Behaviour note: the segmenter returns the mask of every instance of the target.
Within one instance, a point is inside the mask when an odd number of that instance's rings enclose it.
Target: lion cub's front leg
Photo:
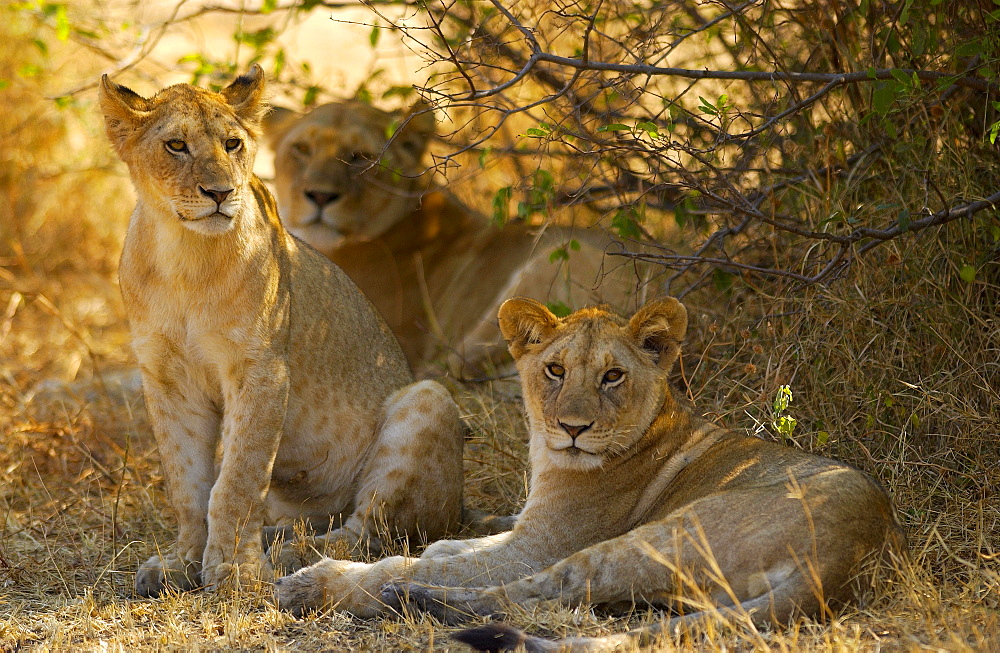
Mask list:
[[[168,585],[179,589],[190,589],[201,584],[201,564],[208,534],[206,518],[215,473],[213,464],[221,417],[209,399],[194,387],[181,362],[163,355],[170,345],[166,338],[153,337],[145,341],[148,346],[136,348],[143,377],[145,400],[160,454],[168,491],[178,524],[177,540],[171,550],[155,555],[140,567],[136,577],[135,590],[139,596],[156,596]],[[171,401],[171,395],[181,388],[186,388],[187,402]]]
[[[271,359],[245,366],[246,374],[223,383],[225,414],[220,415],[216,405],[199,384],[185,361],[163,355],[153,337],[144,348],[137,347],[143,372],[145,396],[178,524],[177,542],[169,552],[154,556],[142,565],[136,577],[136,593],[142,596],[155,596],[168,586],[184,590],[202,585],[215,588],[232,577],[238,567],[238,579],[245,582],[260,575],[261,553],[260,531],[271,468],[280,438],[288,390],[287,370],[282,362]],[[221,426],[222,460],[216,476],[215,459]]]
[[[260,577],[262,556],[261,533],[265,509],[265,498],[269,487],[272,468],[281,438],[290,387],[286,362],[266,354],[265,359],[247,367],[245,376],[228,380],[223,383],[225,410],[222,431],[222,458],[218,476],[212,490],[207,512],[208,534],[202,565],[202,583],[211,589],[229,580],[244,582]]]

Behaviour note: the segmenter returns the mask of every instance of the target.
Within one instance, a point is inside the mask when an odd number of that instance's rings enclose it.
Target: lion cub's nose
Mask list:
[[[560,421],[559,423],[560,427],[570,435],[574,440],[582,433],[587,430],[592,426],[593,422],[587,424],[573,425]]]
[[[199,186],[199,191],[204,195],[214,200],[220,206],[233,191],[233,189],[226,189],[222,190],[214,189],[209,189]]]
[[[321,208],[339,199],[341,193],[334,192],[304,191],[307,198],[313,202],[317,207]]]

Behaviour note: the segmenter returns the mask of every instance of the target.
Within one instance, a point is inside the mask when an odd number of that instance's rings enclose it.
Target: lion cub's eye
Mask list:
[[[546,374],[551,378],[555,379],[559,379],[563,377],[565,373],[565,367],[555,363],[551,363],[545,366],[545,370]]]
[[[606,372],[603,377],[602,383],[607,384],[613,384],[619,382],[624,376],[624,371],[617,369],[611,369]]]
[[[234,152],[240,149],[242,145],[242,141],[237,138],[230,138],[225,141],[225,147],[228,152]]]
[[[165,145],[168,151],[175,153],[179,153],[183,152],[187,150],[187,146],[184,140],[168,140]]]

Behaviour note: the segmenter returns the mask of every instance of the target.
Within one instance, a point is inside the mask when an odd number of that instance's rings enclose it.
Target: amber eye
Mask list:
[[[240,149],[242,145],[242,141],[237,138],[230,138],[225,141],[225,147],[228,152],[234,152]]]
[[[293,143],[292,148],[295,153],[300,155],[307,156],[310,154],[310,147],[308,143],[302,142],[298,142],[294,144]]]
[[[545,370],[546,374],[551,378],[556,379],[562,378],[565,374],[565,367],[555,363],[551,363],[545,366]]]
[[[166,142],[166,148],[171,152],[176,153],[180,153],[186,151],[187,147],[186,143],[182,140],[171,140]]]
[[[621,380],[624,376],[624,371],[617,369],[611,369],[606,372],[603,377],[602,383],[607,384],[612,384],[616,383]]]

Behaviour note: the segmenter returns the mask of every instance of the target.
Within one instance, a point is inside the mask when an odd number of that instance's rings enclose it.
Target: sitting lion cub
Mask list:
[[[495,316],[501,302],[512,295],[522,295],[570,307],[604,302],[626,310],[639,282],[634,267],[622,259],[604,256],[605,238],[596,230],[550,226],[545,229],[514,221],[497,228],[440,189],[429,188],[422,156],[436,129],[433,113],[421,103],[410,113],[387,113],[356,100],[320,106],[304,116],[286,109],[275,109],[264,125],[275,153],[275,188],[281,216],[289,230],[329,257],[353,279],[388,322],[415,370],[445,354],[454,373],[476,373],[484,362],[504,352]]]
[[[543,600],[614,605],[637,600],[679,609],[692,594],[691,582],[725,612],[747,610],[755,621],[785,621],[794,616],[823,614],[824,606],[854,599],[856,577],[868,559],[882,555],[887,545],[906,547],[888,496],[870,477],[844,464],[722,429],[692,414],[673,397],[667,380],[686,330],[686,309],[674,298],[650,302],[628,321],[599,308],[584,309],[559,320],[539,302],[518,297],[502,304],[498,322],[520,372],[530,433],[531,483],[526,503],[511,532],[473,540],[436,542],[418,559],[390,557],[371,565],[327,559],[276,582],[279,605],[294,610],[325,605],[367,617],[405,603],[449,621],[501,611],[508,602],[530,607]]]
[[[136,577],[136,593],[153,596],[167,585],[182,588],[256,578],[261,572],[263,520],[328,519],[343,527],[332,534],[357,541],[375,537],[374,524],[387,524],[391,533],[436,538],[457,524],[461,512],[462,438],[457,408],[445,388],[434,382],[413,383],[405,358],[384,321],[341,270],[283,229],[270,193],[251,171],[265,102],[263,70],[256,66],[218,94],[181,83],[146,99],[103,76],[99,93],[108,135],[130,172],[139,200],[130,221],[120,267],[120,281],[150,417],[178,525],[176,546],[142,565]]]

